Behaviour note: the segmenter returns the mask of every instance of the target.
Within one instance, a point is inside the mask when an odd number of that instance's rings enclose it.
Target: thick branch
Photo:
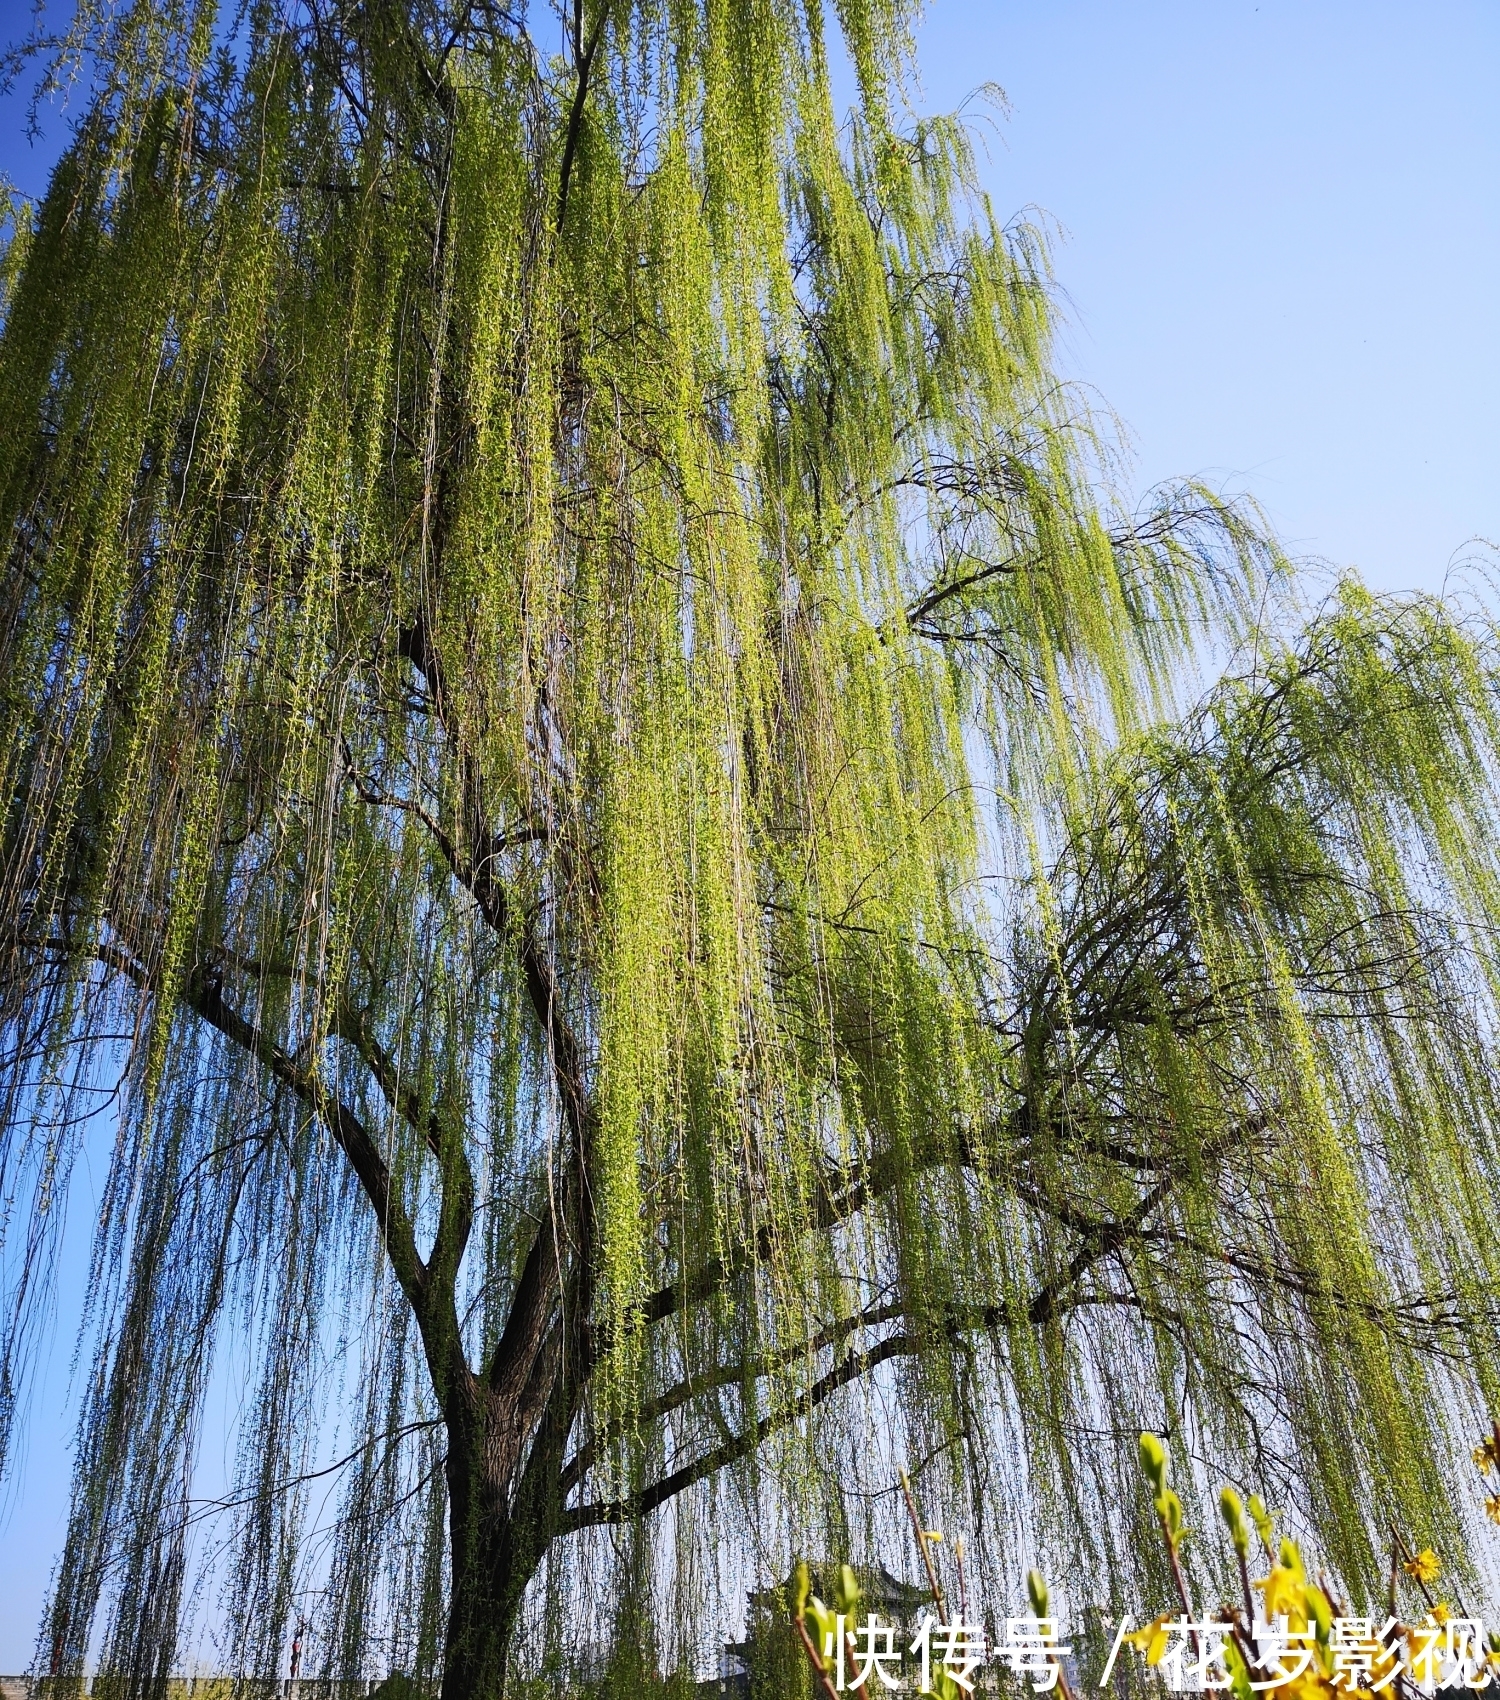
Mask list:
[[[539,1224],[520,1276],[505,1327],[484,1376],[490,1388],[523,1421],[535,1370],[554,1321],[561,1285],[563,1237],[571,1229],[577,1233],[576,1257],[581,1276],[575,1301],[586,1314],[588,1301],[591,1200],[586,1178],[593,1126],[582,1047],[567,1020],[556,974],[529,915],[519,924],[518,951],[530,1003],[544,1036],[571,1146],[565,1167],[559,1220],[550,1215]],[[456,879],[471,893],[490,928],[504,937],[513,932],[509,900],[496,868],[498,838],[484,818],[475,776],[465,773],[469,843],[476,848],[466,852],[451,836],[428,822],[438,848]],[[421,673],[432,696],[437,717],[457,746],[448,708],[448,693],[440,659],[422,621],[400,633],[400,651]],[[464,764],[464,750],[456,748],[457,759]]]
[[[371,1135],[357,1115],[331,1091],[315,1069],[302,1067],[254,1023],[226,1003],[217,980],[207,981],[191,975],[181,991],[182,1002],[209,1025],[257,1059],[270,1075],[286,1086],[318,1115],[348,1160],[372,1208],[396,1277],[419,1319],[424,1314],[428,1292],[428,1271],[418,1252],[410,1221],[393,1188],[389,1170]],[[100,958],[147,990],[147,976],[142,968],[123,952],[100,946]]]
[[[569,117],[560,171],[560,180],[556,229],[560,236],[564,226],[568,197],[594,61],[601,42],[610,7],[606,0],[601,6],[594,30],[586,45],[582,39],[582,5],[578,6],[575,16],[575,31],[577,50],[577,82]]]
[[[782,1429],[827,1400],[835,1392],[891,1358],[918,1355],[940,1335],[954,1341],[969,1334],[1013,1326],[1024,1320],[1036,1324],[1045,1305],[1049,1317],[1081,1308],[1127,1306],[1151,1315],[1163,1314],[1136,1295],[1103,1290],[1068,1295],[1041,1291],[1028,1304],[953,1305],[937,1319],[937,1333],[919,1329],[890,1336],[866,1352],[850,1351],[806,1392],[758,1423],[751,1431],[733,1438],[628,1499],[582,1506],[565,1513],[565,1527],[571,1529],[643,1516],[702,1479],[750,1455],[772,1432]],[[866,1326],[900,1318],[919,1321],[910,1307],[893,1304],[852,1317],[755,1366],[720,1366],[670,1389],[638,1413],[644,1419],[660,1416],[709,1390],[765,1373]],[[578,1484],[597,1456],[597,1443],[591,1443],[572,1458],[562,1476],[565,1493]],[[1086,1259],[1091,1264],[1106,1254],[1100,1247]]]
[[[647,1514],[692,1485],[754,1452],[768,1437],[813,1411],[839,1390],[887,1360],[920,1352],[925,1342],[915,1336],[896,1333],[866,1352],[851,1351],[803,1394],[756,1423],[743,1434],[730,1439],[651,1486],[621,1500],[591,1504],[565,1510],[562,1524],[566,1530],[629,1521]]]
[[[655,1422],[706,1392],[768,1375],[846,1340],[851,1333],[897,1320],[906,1314],[905,1305],[889,1304],[867,1309],[826,1326],[814,1334],[748,1363],[720,1365],[692,1374],[632,1411],[629,1417],[615,1419],[576,1451],[562,1473],[562,1489],[565,1494],[579,1483],[598,1459],[599,1449],[632,1428]]]
[[[993,579],[1024,574],[1040,567],[1044,558],[1040,551],[992,562],[981,562],[973,571],[936,581],[903,611],[907,627],[937,639],[945,635],[924,622],[941,607]],[[1131,548],[1159,548],[1176,533],[1214,522],[1221,517],[1219,510],[1203,504],[1184,511],[1167,509],[1152,515],[1147,521],[1110,531],[1107,535],[1112,553]],[[935,481],[930,474],[914,471],[886,488],[908,485],[922,489],[947,488],[942,480]],[[974,501],[983,493],[971,488],[960,491]]]
[[[339,1001],[333,1032],[352,1045],[363,1061],[389,1104],[421,1138],[441,1166],[443,1183],[439,1228],[431,1260],[432,1265],[455,1269],[462,1260],[472,1226],[475,1194],[473,1174],[460,1131],[445,1126],[438,1114],[427,1111],[401,1075],[399,1067],[377,1039],[366,1012],[353,1009],[346,1000]]]

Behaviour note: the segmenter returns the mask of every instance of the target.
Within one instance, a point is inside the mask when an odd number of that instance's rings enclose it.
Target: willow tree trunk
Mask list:
[[[451,1583],[441,1691],[442,1700],[498,1700],[504,1689],[505,1668],[525,1589],[535,1566],[522,1563],[508,1519],[485,1515],[481,1496],[461,1480],[474,1461],[455,1457],[451,1448],[447,1468],[450,1495]]]
[[[449,1496],[451,1579],[441,1692],[442,1700],[498,1700],[504,1690],[506,1665],[526,1590],[553,1533],[552,1521],[526,1490],[535,1468],[524,1470],[520,1495],[509,1497],[507,1491],[519,1438],[490,1393],[482,1392],[447,1420],[448,1450],[445,1471]]]
[[[588,1265],[581,1258],[569,1275],[560,1266],[551,1222],[539,1225],[506,1327],[482,1371],[476,1374],[464,1359],[457,1327],[432,1327],[435,1313],[456,1323],[456,1291],[444,1293],[441,1303],[419,1306],[419,1318],[428,1322],[428,1361],[446,1430],[451,1574],[442,1686],[443,1700],[497,1700],[504,1690],[507,1661],[527,1588],[549,1546],[564,1526],[563,1458],[587,1372],[579,1321],[592,1293]],[[577,1062],[567,1035],[552,1017],[548,1024],[569,1063]],[[564,1074],[560,1083],[580,1091],[578,1077]],[[588,1226],[588,1212],[572,1218],[575,1228]]]

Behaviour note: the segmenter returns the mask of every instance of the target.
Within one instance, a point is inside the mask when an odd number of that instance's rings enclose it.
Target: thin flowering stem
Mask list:
[[[794,1623],[808,1657],[819,1679],[821,1687],[831,1700],[841,1700],[840,1692],[835,1686],[801,1614],[794,1614]]]
[[[900,1473],[900,1482],[919,1551],[928,1575],[930,1591],[941,1622],[947,1623],[948,1613],[927,1537],[925,1526],[920,1516],[907,1473],[903,1467]]]
[[[851,1669],[858,1670],[858,1661],[856,1643],[853,1635],[846,1631],[845,1636],[845,1655]],[[860,1679],[855,1686],[846,1692],[868,1696],[867,1677]]]
[[[1176,1544],[1168,1537],[1168,1556],[1178,1594],[1185,1615],[1191,1619],[1193,1612]]]
[[[1436,1599],[1423,1575],[1414,1567],[1415,1561],[1406,1543],[1394,1524],[1390,1527],[1403,1570],[1416,1582],[1430,1611],[1437,1605]]]
[[[1194,1615],[1178,1551],[1178,1543],[1164,1514],[1158,1511],[1158,1515],[1176,1588],[1185,1618],[1191,1623]],[[1189,1630],[1189,1637],[1195,1659],[1202,1660],[1201,1641],[1196,1625]]]
[[[1259,1663],[1259,1648],[1252,1631],[1253,1615],[1242,1631],[1241,1626],[1234,1621],[1231,1613],[1229,1628],[1231,1638],[1247,1671],[1257,1668]],[[1252,1658],[1251,1647],[1256,1649]]]

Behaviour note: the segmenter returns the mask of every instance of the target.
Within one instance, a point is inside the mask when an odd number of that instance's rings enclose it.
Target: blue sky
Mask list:
[[[986,80],[1006,88],[1012,115],[990,140],[986,179],[1001,216],[1039,205],[1064,226],[1057,273],[1072,302],[1064,363],[1123,417],[1135,442],[1137,487],[1187,473],[1257,495],[1293,552],[1358,569],[1381,590],[1437,589],[1477,535],[1500,543],[1500,314],[1500,0],[1259,0],[933,0],[918,38],[925,106],[951,108]],[[63,1413],[71,1340],[65,1277],[61,1328],[27,1436],[24,1473],[0,1499],[0,1672],[24,1668],[64,1518],[68,1429]],[[45,148],[27,147],[20,101],[0,104],[0,166],[27,192],[38,193],[66,121],[52,116]],[[0,34],[12,40],[29,22],[30,4],[0,0]]]
[[[988,182],[1001,215],[1036,202],[1066,227],[1056,263],[1074,310],[1065,356],[1071,373],[1091,381],[1132,430],[1141,483],[1190,472],[1254,492],[1294,551],[1360,570],[1380,589],[1437,588],[1471,536],[1500,540],[1500,149],[1500,5],[1494,0],[1424,0],[1424,4],[1334,0],[934,0],[918,38],[926,102],[950,107],[980,80],[994,78],[1009,94],[1012,114],[990,151]]]

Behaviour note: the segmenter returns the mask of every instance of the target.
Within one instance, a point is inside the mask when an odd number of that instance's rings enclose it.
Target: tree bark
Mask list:
[[[537,1345],[533,1356],[534,1380],[518,1402],[472,1375],[453,1388],[446,1406],[451,1578],[441,1700],[501,1700],[505,1685],[506,1668],[526,1591],[552,1541],[564,1529],[562,1465],[573,1405],[568,1392],[573,1383],[556,1348],[559,1330]]]
[[[458,1416],[449,1419],[446,1474],[449,1496],[451,1578],[441,1700],[499,1700],[504,1690],[506,1665],[527,1584],[534,1573],[545,1544],[518,1543],[515,1512],[505,1504],[504,1482],[496,1479],[494,1456],[510,1451],[502,1436],[489,1432],[493,1414],[481,1411],[476,1417]]]

